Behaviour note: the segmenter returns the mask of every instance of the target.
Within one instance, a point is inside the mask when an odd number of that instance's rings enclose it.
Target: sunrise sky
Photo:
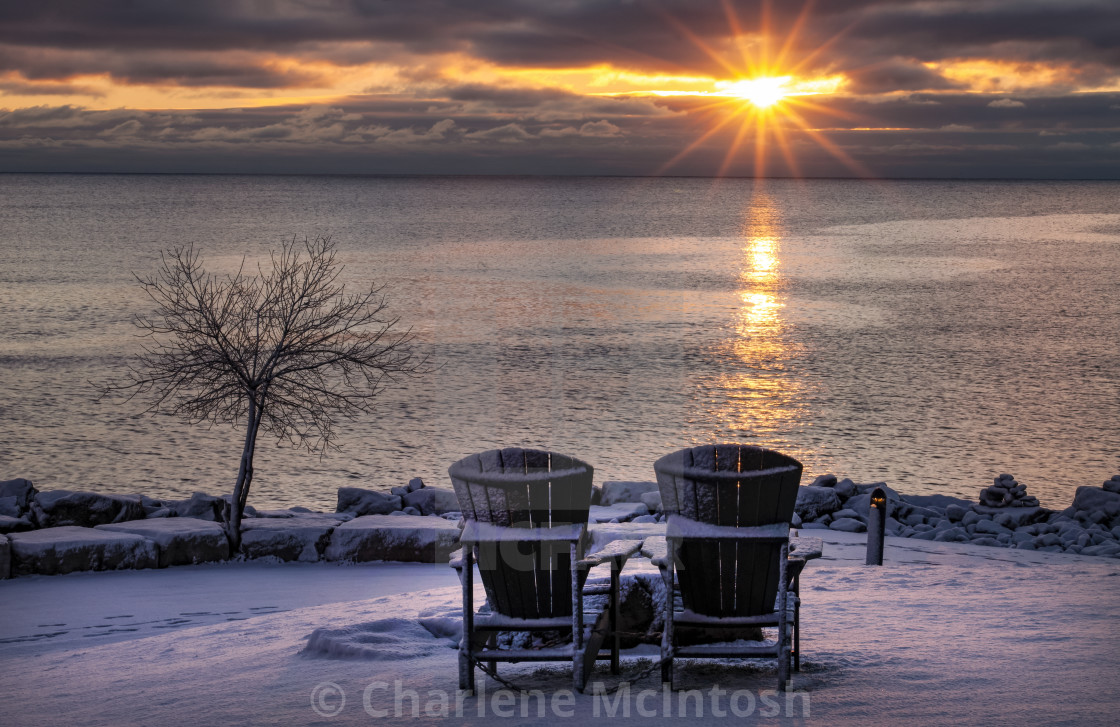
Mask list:
[[[750,176],[1120,178],[1120,4],[1115,0],[819,0],[815,3],[701,0],[23,0],[0,3],[0,171],[60,171],[704,175]]]

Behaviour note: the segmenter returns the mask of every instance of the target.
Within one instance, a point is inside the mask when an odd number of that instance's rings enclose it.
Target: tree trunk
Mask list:
[[[245,440],[237,480],[233,494],[227,526],[227,538],[230,543],[231,557],[239,551],[241,539],[240,527],[245,505],[253,476],[253,462],[257,433],[261,422],[260,412],[254,397],[250,396]]]

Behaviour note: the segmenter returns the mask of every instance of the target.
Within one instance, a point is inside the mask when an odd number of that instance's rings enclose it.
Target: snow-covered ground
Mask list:
[[[633,721],[677,719],[683,705],[689,722],[716,723],[749,720],[831,724],[1116,724],[1120,707],[1114,676],[1120,671],[1120,562],[1110,559],[889,538],[885,567],[863,566],[863,536],[814,530],[826,540],[825,559],[811,563],[802,579],[803,664],[789,702],[773,693],[776,675],[767,667],[691,662],[680,668],[677,687],[702,691],[701,697],[670,694],[667,707],[655,672],[630,683],[629,698],[571,695],[570,668],[564,665],[501,665],[504,678],[544,693],[528,698],[496,693],[500,685],[479,675],[487,695],[456,704],[457,666],[452,640],[438,634],[460,608],[455,573],[445,566],[389,564],[360,565],[242,563],[17,579],[0,583],[0,721],[5,725],[226,725],[484,723],[558,724],[628,714]],[[380,660],[302,654],[316,628],[346,630]],[[611,688],[642,673],[656,656],[653,646],[627,653],[620,678],[600,668],[591,679]]]

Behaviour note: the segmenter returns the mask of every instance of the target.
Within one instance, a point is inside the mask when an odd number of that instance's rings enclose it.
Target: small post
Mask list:
[[[882,565],[883,561],[885,530],[885,525],[888,514],[887,499],[885,491],[878,487],[871,493],[867,531],[867,542],[866,565]]]

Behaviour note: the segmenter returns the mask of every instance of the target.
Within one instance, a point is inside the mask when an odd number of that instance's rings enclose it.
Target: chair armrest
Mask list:
[[[620,570],[630,556],[639,551],[642,546],[642,541],[636,540],[616,540],[609,543],[601,550],[586,556],[577,563],[582,568],[592,568],[609,562],[613,570]]]
[[[460,548],[450,554],[449,566],[460,571],[464,568],[464,548]]]
[[[823,556],[823,540],[820,538],[806,537],[790,537],[790,557],[805,560],[809,560],[819,558]]]
[[[662,569],[666,567],[668,563],[668,548],[666,540],[664,536],[650,536],[643,541],[641,547],[641,555],[650,559],[651,563],[657,567]]]

